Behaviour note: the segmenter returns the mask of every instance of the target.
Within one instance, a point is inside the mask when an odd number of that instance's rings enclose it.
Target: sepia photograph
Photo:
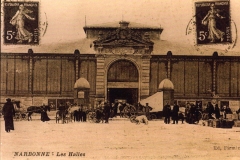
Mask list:
[[[239,40],[240,20],[238,10],[240,6],[240,0],[171,0],[50,0],[1,0],[1,18],[0,75],[1,82],[0,89],[0,160],[73,160],[77,159],[94,160],[197,160],[240,160],[240,44]]]

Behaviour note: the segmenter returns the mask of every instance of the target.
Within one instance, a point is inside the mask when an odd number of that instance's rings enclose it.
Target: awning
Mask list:
[[[146,106],[146,104],[147,102],[149,106],[153,108],[150,112],[155,112],[162,111],[163,109],[163,92],[158,92],[150,96],[145,99],[141,100],[140,103],[141,105]]]

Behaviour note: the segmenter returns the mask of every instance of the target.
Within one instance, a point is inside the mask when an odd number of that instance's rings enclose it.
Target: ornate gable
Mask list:
[[[98,53],[104,53],[125,54],[149,54],[152,52],[154,43],[150,40],[149,33],[145,32],[144,36],[143,36],[139,33],[128,28],[128,22],[121,21],[120,23],[119,21],[120,27],[115,30],[110,31],[105,34],[105,35],[100,31],[98,35],[98,39],[94,41],[93,40],[94,48]]]

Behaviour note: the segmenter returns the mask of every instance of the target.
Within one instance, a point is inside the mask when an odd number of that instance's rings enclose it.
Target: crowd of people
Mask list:
[[[221,118],[226,119],[228,114],[233,114],[233,113],[229,106],[225,105],[219,108],[217,103],[213,103],[209,102],[207,104],[203,109],[201,102],[197,102],[196,104],[191,103],[187,103],[185,107],[185,112],[180,111],[179,105],[175,102],[172,108],[167,101],[163,109],[164,124],[170,124],[172,118],[172,124],[178,124],[180,119],[182,124],[185,121],[190,124],[194,124],[198,123],[200,119],[204,120],[213,119],[217,119]],[[77,109],[73,111],[73,115],[74,119],[72,120],[79,122],[87,122],[87,114],[90,112],[96,112],[96,122],[109,123],[109,119],[117,116],[119,109],[120,113],[120,117],[123,117],[123,110],[125,106],[126,108],[127,103],[121,103],[117,102],[111,103],[108,101],[105,102],[99,101],[99,103],[94,110],[88,109],[82,105]],[[7,98],[2,110],[2,114],[4,115],[5,124],[5,128],[6,132],[10,132],[10,130],[14,130],[13,118],[15,115],[15,111],[13,103],[10,98]],[[50,107],[43,105],[41,108],[41,121],[49,121],[50,119],[47,114],[47,111],[50,111]],[[69,106],[61,104],[58,108],[58,110],[66,110]],[[236,113],[240,115],[240,106]],[[142,118],[137,122],[143,121],[147,121]]]
[[[183,124],[184,122],[184,116],[179,110],[179,104],[178,106],[176,102],[175,102],[172,110],[171,107],[169,103],[167,101],[166,104],[163,108],[164,123],[166,124],[170,124],[170,120],[172,116],[173,124],[178,124],[179,118],[182,122]]]
[[[204,120],[213,119],[217,119],[221,118],[225,119],[227,118],[226,115],[229,114],[233,114],[233,113],[230,107],[227,105],[222,106],[220,109],[217,103],[208,102],[205,108],[203,108],[201,102],[197,102],[196,105],[192,103],[187,103],[185,107],[185,111],[184,112],[180,112],[179,107],[179,105],[175,102],[172,109],[168,102],[166,102],[166,104],[163,108],[164,123],[169,125],[172,117],[172,124],[178,124],[178,121],[181,120],[183,124],[185,119],[186,123],[193,124],[198,124],[200,119]],[[240,112],[240,106],[239,108],[236,112],[238,115]]]
[[[100,100],[99,104],[96,109],[96,118],[98,123],[100,122],[105,123],[103,122],[108,123],[109,123],[109,118],[115,116],[114,114],[117,113],[116,108],[118,106],[114,106],[112,103],[112,107],[109,102],[109,101],[102,103]]]

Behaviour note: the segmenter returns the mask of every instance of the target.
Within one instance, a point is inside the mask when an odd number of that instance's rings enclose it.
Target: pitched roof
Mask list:
[[[174,42],[172,42],[164,40],[159,40],[157,41],[152,41],[154,42],[154,46],[153,50],[152,55],[166,55],[168,51],[171,51],[173,55],[185,55],[204,56],[212,56],[214,52],[218,52],[218,55],[221,56],[227,56],[229,55],[234,56],[238,56],[240,52],[221,50],[223,49],[217,49],[210,46],[205,45],[201,46],[195,46],[190,44],[186,44]]]
[[[154,43],[152,55],[166,55],[168,51],[171,51],[173,55],[187,55],[204,56],[204,55],[208,56],[212,56],[214,52],[218,52],[218,55],[221,56],[225,55],[226,56],[230,55],[233,56],[239,56],[240,52],[229,51],[227,52],[223,50],[219,49],[210,48],[209,46],[204,46],[199,49],[199,48],[190,44],[183,44],[175,42],[171,42],[166,40],[155,40]],[[43,45],[40,47],[32,48],[35,54],[36,53],[60,53],[73,54],[76,49],[80,50],[80,54],[95,54],[96,52],[94,49],[93,45],[93,41],[97,39],[91,39],[85,38],[73,42],[69,42],[57,44],[56,43],[52,44],[47,44]]]

